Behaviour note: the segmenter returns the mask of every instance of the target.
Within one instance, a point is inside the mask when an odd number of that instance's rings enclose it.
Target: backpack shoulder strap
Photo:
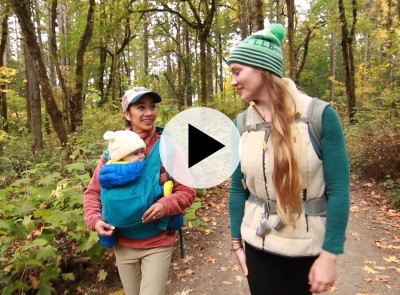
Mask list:
[[[156,133],[159,135],[161,135],[164,130],[164,127],[162,126],[156,126]]]
[[[322,120],[322,116],[325,109],[330,104],[324,101],[314,97],[309,105],[308,112],[308,129],[311,141],[316,152],[318,156],[318,158],[322,159],[321,142],[322,135],[323,131]]]

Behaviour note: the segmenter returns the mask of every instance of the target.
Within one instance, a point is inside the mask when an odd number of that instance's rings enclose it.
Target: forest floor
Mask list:
[[[400,212],[391,208],[388,203],[382,198],[383,190],[378,186],[371,183],[361,182],[351,182],[351,210],[345,247],[345,254],[339,257],[337,281],[330,291],[323,294],[350,295],[371,295],[400,294]],[[180,248],[177,242],[174,252],[170,276],[167,289],[167,295],[221,295],[226,294],[233,295],[250,294],[246,279],[243,275],[234,255],[230,250],[230,240],[228,212],[228,187],[226,184],[210,190],[202,197],[203,207],[197,211],[198,217],[206,224],[206,228],[186,228],[184,232],[184,259],[180,258]],[[91,294],[120,295],[124,294],[118,277],[116,267],[111,263],[109,274],[105,280],[97,283],[88,280],[84,283],[74,292],[67,294]],[[114,258],[111,252],[110,259]]]

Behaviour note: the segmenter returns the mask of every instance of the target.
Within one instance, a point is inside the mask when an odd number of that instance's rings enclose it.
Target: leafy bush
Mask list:
[[[362,139],[366,143],[370,143],[364,145],[361,150],[359,167],[361,168],[363,175],[368,178],[381,182],[385,181],[387,178],[396,179],[400,177],[399,173],[400,169],[400,135],[393,133],[384,133],[380,134],[373,134],[375,135],[365,134]]]
[[[83,214],[83,194],[105,146],[103,135],[106,130],[116,130],[124,128],[121,113],[107,114],[104,120],[98,120],[102,111],[98,109],[94,109],[84,117],[89,128],[82,128],[70,135],[67,148],[58,148],[50,139],[43,150],[33,156],[28,135],[18,138],[5,134],[0,134],[3,145],[3,151],[0,156],[0,203],[4,205],[0,206],[0,268],[3,272],[0,276],[0,290],[2,295],[21,294],[38,294],[42,295],[53,294],[57,291],[55,286],[82,280],[79,276],[83,275],[77,264],[81,261],[86,261],[85,269],[95,264],[99,282],[107,276],[107,264],[106,249],[99,244],[97,233],[86,229]],[[195,212],[202,204],[197,200],[187,212],[185,225],[200,226]],[[165,106],[162,118],[168,120],[171,107]]]

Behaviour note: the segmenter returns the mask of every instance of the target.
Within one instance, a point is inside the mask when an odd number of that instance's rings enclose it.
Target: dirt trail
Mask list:
[[[330,291],[322,294],[349,295],[375,295],[400,294],[400,212],[392,209],[379,196],[381,190],[377,186],[367,183],[352,183],[351,190],[351,210],[344,255],[339,256],[337,281]],[[230,234],[228,224],[228,184],[208,191],[206,195],[201,197],[203,206],[198,212],[198,217],[207,224],[208,229],[188,228],[184,232],[185,242],[185,256],[183,260],[179,256],[180,251],[178,242],[175,249],[167,291],[167,295],[241,295],[249,294],[248,286],[234,255],[230,250]],[[109,275],[105,281],[97,285],[98,292],[90,294],[108,294],[119,295],[123,294],[115,265],[109,271]]]
[[[351,295],[372,294],[376,295],[393,294],[400,294],[400,215],[398,211],[391,210],[379,197],[377,188],[370,184],[357,183],[352,185],[351,210],[345,249],[345,254],[339,257],[338,274],[335,286],[330,291],[323,294]],[[179,259],[179,248],[175,251],[167,295],[220,295],[225,294],[236,295],[249,294],[246,278],[243,275],[234,255],[230,251],[230,236],[228,224],[227,187],[215,189],[202,198],[204,206],[198,213],[199,217],[208,224],[209,229],[205,231],[191,228],[187,229],[185,235],[185,259]]]

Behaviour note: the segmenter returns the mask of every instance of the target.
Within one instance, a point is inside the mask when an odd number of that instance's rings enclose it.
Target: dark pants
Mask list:
[[[251,295],[307,295],[312,294],[309,290],[310,286],[308,283],[308,276],[310,268],[317,257],[288,257],[280,256],[256,249],[246,243],[246,260],[249,273],[248,274],[248,279]]]

